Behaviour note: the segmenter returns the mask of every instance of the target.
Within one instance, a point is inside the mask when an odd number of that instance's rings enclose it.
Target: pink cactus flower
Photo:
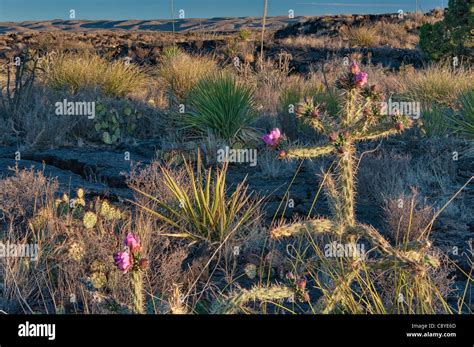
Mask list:
[[[132,266],[132,262],[131,255],[127,252],[119,252],[114,254],[114,259],[115,263],[119,270],[123,272],[124,274],[128,272],[128,271]]]
[[[360,71],[359,64],[358,66],[357,62],[353,61],[350,66],[349,68],[349,72],[353,74],[354,75],[358,74]]]
[[[281,138],[281,133],[279,129],[277,128],[275,128],[267,134],[262,137],[263,140],[268,146],[275,147],[278,145]]]
[[[359,72],[355,77],[355,85],[358,87],[363,87],[367,84],[368,80],[368,74],[365,72]]]
[[[130,250],[133,253],[139,250],[140,248],[140,242],[136,236],[131,233],[129,233],[125,239],[125,244]]]

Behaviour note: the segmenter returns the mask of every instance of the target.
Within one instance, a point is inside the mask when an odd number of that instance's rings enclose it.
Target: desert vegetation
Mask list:
[[[10,46],[2,54],[0,78],[0,242],[4,255],[0,259],[0,310],[8,313],[49,314],[71,313],[202,314],[359,314],[472,313],[474,170],[474,78],[466,18],[454,18],[460,2],[450,1],[449,10],[424,14],[354,16],[348,23],[345,16],[312,19],[277,30],[272,27],[260,30],[245,27],[226,33],[153,33],[130,39],[133,34],[120,32],[4,34],[0,38]],[[449,46],[432,45],[444,27],[458,27]],[[17,256],[24,250],[30,257]],[[73,43],[68,35],[79,36]]]

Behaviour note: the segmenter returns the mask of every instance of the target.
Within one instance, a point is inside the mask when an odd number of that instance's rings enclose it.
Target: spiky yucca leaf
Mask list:
[[[471,90],[460,98],[459,102],[460,106],[460,115],[451,117],[451,128],[457,133],[461,136],[471,140],[474,139],[474,90]]]
[[[206,240],[211,242],[222,241],[230,234],[249,224],[256,213],[260,201],[253,199],[244,181],[237,185],[233,193],[228,196],[226,183],[227,165],[217,168],[214,174],[212,168],[207,170],[202,168],[200,155],[198,155],[196,173],[192,164],[185,160],[184,163],[189,189],[180,185],[170,169],[163,166],[159,167],[163,177],[161,183],[167,188],[178,204],[173,205],[165,202],[161,197],[154,197],[142,191],[135,189],[141,194],[152,200],[160,207],[156,211],[142,205],[138,206],[155,216],[166,224],[174,231],[163,234],[167,236],[189,238],[196,240]]]

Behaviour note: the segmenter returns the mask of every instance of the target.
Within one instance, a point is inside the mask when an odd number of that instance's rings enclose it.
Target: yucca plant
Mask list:
[[[176,203],[165,202],[163,197],[154,197],[136,188],[138,192],[151,200],[157,208],[153,209],[142,205],[138,205],[153,215],[170,227],[171,232],[162,234],[166,236],[184,238],[188,238],[195,241],[221,242],[231,235],[236,233],[250,224],[257,211],[259,201],[255,200],[248,191],[245,180],[236,186],[233,192],[229,193],[226,185],[227,163],[213,172],[212,168],[205,170],[202,166],[200,155],[197,156],[196,171],[190,162],[184,161],[186,182],[189,182],[189,187],[181,186],[171,170],[164,166],[160,167],[162,178],[161,182],[169,191]]]
[[[467,93],[461,96],[459,102],[460,106],[459,115],[451,117],[451,128],[459,135],[468,139],[474,139],[474,90],[472,90]]]
[[[423,110],[422,115],[422,132],[428,137],[441,137],[445,136],[451,132],[450,121],[450,117],[451,111],[448,107],[434,103],[429,109]]]
[[[223,72],[201,80],[189,94],[188,101],[190,111],[183,115],[178,115],[178,123],[182,125],[185,129],[189,130],[201,136],[205,136],[210,132],[222,139],[231,141],[238,140],[248,140],[248,137],[252,137],[252,132],[251,123],[256,119],[256,113],[253,89],[249,86],[245,86],[239,83],[233,75]]]

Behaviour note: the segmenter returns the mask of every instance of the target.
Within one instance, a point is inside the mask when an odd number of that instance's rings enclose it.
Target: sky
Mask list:
[[[0,0],[0,21],[33,21],[57,19],[69,19],[69,11],[74,8],[76,15],[76,19],[101,20],[150,19],[164,19],[171,18],[171,0]],[[295,16],[304,15],[308,16],[315,15],[363,13],[379,13],[396,12],[401,9],[405,11],[414,11],[418,4],[418,10],[425,12],[436,7],[447,6],[448,0],[337,0],[333,1],[323,0],[269,0],[269,16],[287,15],[289,10],[294,10]],[[174,0],[174,15],[178,18],[179,10],[184,10],[185,18],[241,17],[250,16],[261,16],[263,9],[263,0]]]

